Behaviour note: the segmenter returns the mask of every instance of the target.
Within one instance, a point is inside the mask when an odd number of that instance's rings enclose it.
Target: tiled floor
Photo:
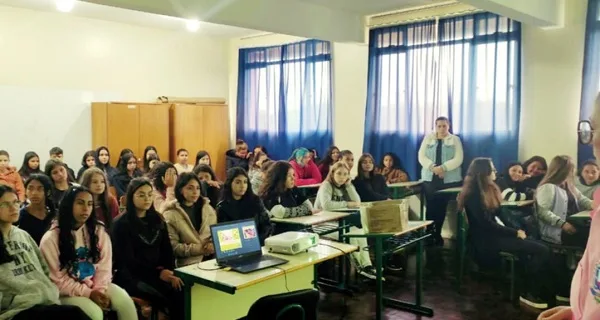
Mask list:
[[[494,320],[535,320],[538,314],[533,310],[527,310],[523,307],[514,306],[503,297],[508,289],[489,280],[481,280],[474,277],[469,277],[464,281],[462,294],[456,290],[453,264],[446,260],[433,262],[428,265],[435,265],[438,270],[426,270],[424,278],[424,305],[434,308],[434,318],[422,317],[392,309],[386,309],[384,319],[407,320],[427,319],[456,320],[462,319],[471,320]],[[374,285],[364,284],[360,286],[364,292],[357,294],[353,297],[345,297],[338,293],[322,293],[319,309],[319,319],[342,319],[341,314],[346,310],[343,319],[352,320],[366,320],[375,318],[375,290]],[[414,284],[413,277],[414,257],[408,263],[408,271],[406,276],[397,276],[387,275],[384,286],[386,295],[401,299],[412,300],[414,296]]]

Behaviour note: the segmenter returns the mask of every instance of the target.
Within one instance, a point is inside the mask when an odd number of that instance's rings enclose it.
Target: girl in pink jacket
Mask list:
[[[296,176],[296,186],[302,186],[307,185],[318,184],[322,182],[321,174],[318,168],[311,158],[309,150],[305,148],[298,148],[293,152],[289,162],[292,166],[295,172]]]
[[[572,280],[570,298],[570,307],[558,307],[545,311],[539,315],[538,320],[591,320],[600,319],[600,215],[598,214],[600,197],[600,189],[594,193],[594,206],[596,209],[592,211],[591,216],[592,219],[590,232],[585,251]],[[579,129],[579,135],[581,143],[593,143],[593,149],[595,158],[600,160],[600,132],[593,132],[600,127],[600,93],[596,99],[594,110],[589,123],[589,130],[580,130],[587,127],[580,122]]]
[[[72,186],[66,192],[60,204],[59,215],[57,219],[43,237],[40,244],[42,254],[48,264],[50,272],[50,279],[58,286],[61,304],[78,306],[93,320],[103,320],[105,310],[115,310],[120,320],[137,319],[137,313],[133,301],[125,291],[112,283],[112,248],[111,241],[102,223],[96,220],[93,197],[89,190],[80,186]]]

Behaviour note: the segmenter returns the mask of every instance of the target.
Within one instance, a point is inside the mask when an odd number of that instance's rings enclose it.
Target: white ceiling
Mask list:
[[[111,21],[134,25],[171,30],[180,30],[186,33],[185,20],[168,16],[149,13],[95,4],[87,2],[77,1],[73,10],[69,13],[62,13],[83,17],[101,20]],[[218,37],[224,37],[231,38],[248,36],[263,33],[260,31],[204,22],[200,22],[200,29],[196,32],[205,36]],[[0,0],[0,5],[43,11],[56,12],[55,1],[51,0]],[[146,0],[149,1],[163,1],[161,0]]]
[[[366,15],[371,15],[386,12],[400,10],[409,8],[435,4],[442,2],[452,2],[448,0],[295,0],[302,2],[307,2],[334,9],[349,11]]]

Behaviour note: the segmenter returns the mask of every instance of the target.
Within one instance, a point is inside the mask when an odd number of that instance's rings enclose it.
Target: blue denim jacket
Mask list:
[[[461,166],[463,161],[463,151],[462,144],[459,137],[455,135],[450,134],[443,139],[442,154],[442,167],[444,170],[444,183],[449,183],[458,182],[462,180]],[[437,142],[436,134],[432,133],[425,137],[420,147],[418,157],[420,163],[422,167],[421,178],[424,181],[432,181],[433,177],[433,173],[431,170],[435,165],[436,150]]]

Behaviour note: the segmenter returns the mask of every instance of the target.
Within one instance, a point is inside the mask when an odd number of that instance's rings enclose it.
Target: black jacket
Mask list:
[[[252,195],[243,200],[225,199],[218,204],[216,210],[218,223],[241,220],[253,218],[255,219],[261,244],[264,245],[264,240],[271,235],[273,230],[268,213],[263,204],[262,200],[254,195]]]
[[[129,184],[133,178],[141,177],[143,175],[142,172],[138,169],[137,168],[133,175],[133,177],[130,177],[127,172],[119,172],[115,175],[113,177],[111,183],[115,188],[117,192],[117,198],[119,198],[124,195],[126,194],[127,188]]]
[[[354,179],[352,183],[355,186],[356,190],[360,197],[361,201],[365,202],[369,202],[386,200],[391,198],[387,185],[386,180],[384,176],[379,174],[374,174],[367,178],[358,178]]]
[[[226,152],[226,170],[228,170],[231,168],[236,167],[240,167],[246,170],[247,172],[249,169],[249,160],[246,158],[241,158],[237,156],[234,149],[231,149]]]

